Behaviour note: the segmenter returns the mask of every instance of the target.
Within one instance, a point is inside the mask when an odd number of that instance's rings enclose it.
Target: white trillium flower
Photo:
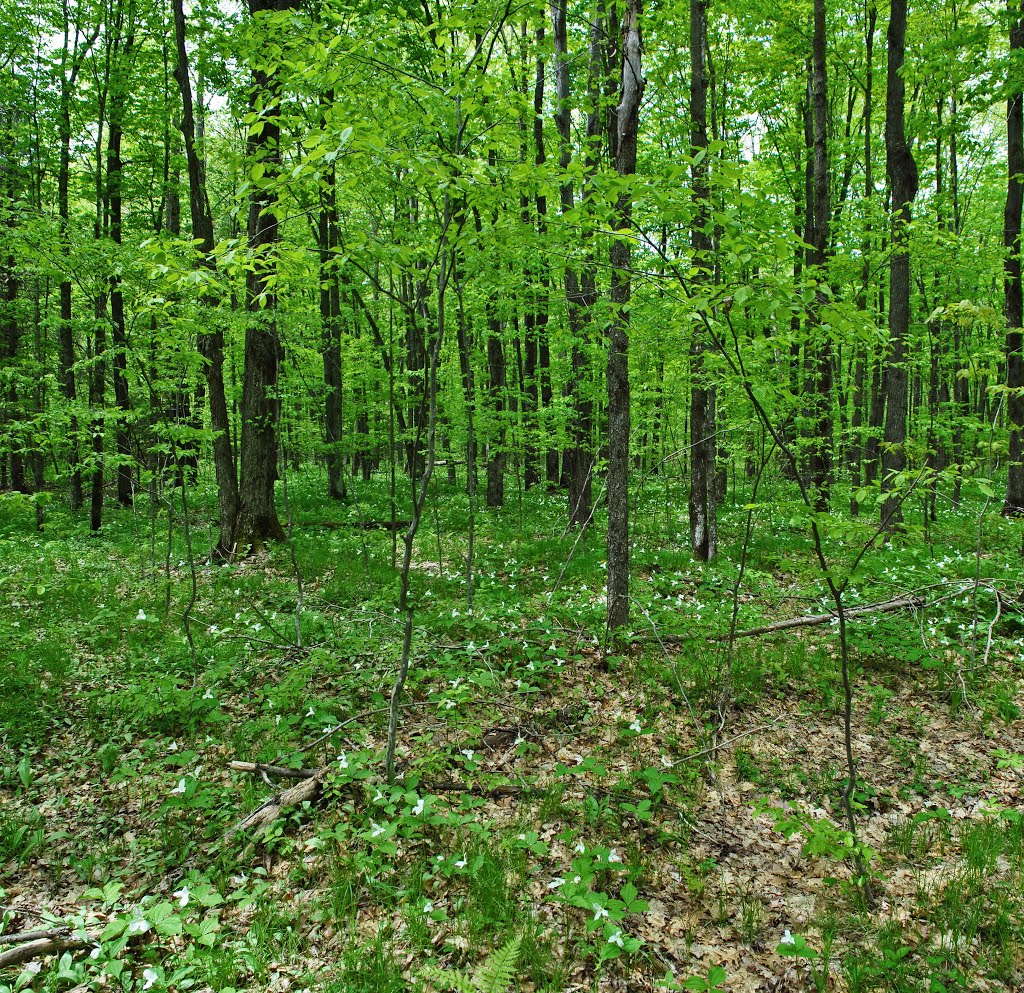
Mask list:
[[[144,609],[140,608],[136,616],[136,620],[141,621],[147,621],[147,616]]]
[[[631,730],[638,734],[642,733],[642,727],[638,719],[632,722],[629,726]]]
[[[187,789],[186,780],[183,778],[179,780],[177,785],[170,791],[172,795],[184,795]]]
[[[308,717],[313,717],[314,715],[314,707],[310,706],[305,716]]]
[[[425,806],[425,802],[423,798],[420,798],[413,808],[412,811],[413,816],[419,816],[423,814]]]
[[[174,891],[173,896],[178,899],[179,907],[184,908],[189,902],[190,896],[190,892],[187,886],[183,886],[180,890]]]
[[[346,753],[343,753],[336,758],[341,769],[347,769],[349,766]]]
[[[562,886],[565,882],[564,878],[561,877],[557,877],[548,883],[546,888],[550,890],[555,890]]]
[[[167,752],[176,752],[179,747],[177,742],[172,741],[168,747]]]
[[[608,918],[609,914],[608,910],[597,903],[593,903],[592,906],[595,912],[594,921],[598,921],[604,918]]]
[[[780,944],[787,945],[795,945],[796,941],[789,929],[785,929]]]
[[[577,853],[582,854],[585,852],[585,844],[581,838],[574,847],[574,851]]]
[[[612,848],[609,853],[608,858],[608,863],[622,863],[622,858],[618,853],[616,848]]]
[[[379,824],[371,820],[371,837],[375,838],[383,834],[385,830],[385,828]]]
[[[464,868],[468,864],[467,860],[464,858],[455,862],[454,864],[456,868]]]
[[[460,751],[462,755],[465,756],[468,761],[473,761],[475,753],[473,749],[464,749]]]
[[[211,688],[208,688],[201,699],[208,700],[214,700],[215,698]]]
[[[143,976],[144,981],[143,990],[148,990],[155,984],[159,977],[156,971],[152,969],[144,969]]]
[[[434,909],[434,905],[430,900],[424,902],[423,912],[427,914],[431,913]]]
[[[621,948],[625,947],[621,930],[618,930],[608,937],[608,944],[614,944]]]
[[[130,922],[127,928],[127,933],[132,934],[142,934],[146,932],[151,928],[149,924],[143,917],[139,916]]]

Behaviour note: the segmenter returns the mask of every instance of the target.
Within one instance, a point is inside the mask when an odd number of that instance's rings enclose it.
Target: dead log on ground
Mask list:
[[[764,635],[792,629],[824,625],[838,620],[838,613],[831,611],[824,614],[799,616],[778,621],[765,625],[736,632],[733,638],[737,639]],[[925,599],[917,596],[905,596],[872,604],[848,607],[844,611],[847,619],[871,614],[918,609],[925,605]],[[685,643],[696,638],[716,642],[729,641],[729,634],[708,637],[700,632],[690,635],[662,635],[659,640],[665,645]]]

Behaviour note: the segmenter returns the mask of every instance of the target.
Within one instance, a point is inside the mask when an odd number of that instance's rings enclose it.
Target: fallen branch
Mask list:
[[[294,786],[270,798],[226,832],[225,838],[230,838],[238,832],[251,829],[260,829],[276,820],[283,809],[313,800],[318,796],[322,786],[322,778],[328,769],[322,768],[312,776],[302,780]]]
[[[47,955],[73,949],[85,948],[99,940],[98,936],[85,939],[69,935],[62,937],[46,937],[25,943],[0,954],[0,968],[16,965]]]
[[[320,774],[322,770],[306,769],[298,769],[258,763],[239,761],[232,761],[229,766],[232,770],[249,773],[264,773],[269,776],[303,780],[312,778]]]
[[[759,636],[797,628],[818,626],[838,620],[838,615],[834,611],[822,614],[799,616],[778,621],[765,625],[737,632],[732,637],[736,639]],[[922,607],[925,602],[923,598],[911,595],[871,604],[847,608],[845,612],[847,618],[877,613],[892,612],[905,609],[912,610]],[[669,635],[660,637],[663,644],[679,644],[698,638],[714,642],[729,641],[729,635],[721,635],[710,637],[697,633],[686,635]]]
[[[44,939],[62,937],[70,934],[70,929],[65,927],[51,929],[27,931],[3,935],[0,935],[0,945],[17,944]]]
[[[366,520],[362,521],[330,522],[326,521],[317,522],[314,526],[330,529],[351,528],[361,530],[382,530],[400,532],[406,530],[411,522],[407,520]]]

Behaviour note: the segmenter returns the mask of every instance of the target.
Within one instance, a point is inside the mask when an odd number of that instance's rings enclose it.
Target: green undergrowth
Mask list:
[[[722,507],[722,556],[709,566],[691,561],[685,533],[685,499],[666,506],[662,490],[648,489],[636,504],[632,627],[616,646],[605,646],[601,516],[585,536],[564,530],[564,496],[532,491],[478,517],[469,608],[465,492],[440,484],[416,543],[412,587],[415,622],[395,785],[382,776],[388,698],[401,651],[396,544],[386,481],[359,485],[349,503],[325,504],[318,475],[289,481],[291,532],[304,590],[301,601],[287,546],[227,566],[210,562],[212,492],[191,495],[190,561],[176,491],[115,515],[99,536],[52,504],[41,534],[24,506],[0,515],[0,583],[8,608],[0,617],[0,792],[1,905],[49,908],[88,943],[0,978],[0,989],[270,989],[284,977],[298,988],[338,991],[479,988],[496,972],[502,987],[554,991],[628,977],[634,988],[719,989],[734,961],[693,961],[659,908],[671,902],[818,988],[916,990],[967,989],[978,979],[1009,985],[1020,975],[1022,826],[1014,810],[979,804],[966,820],[949,812],[1020,769],[1014,748],[990,749],[952,775],[923,743],[935,721],[967,727],[983,743],[1020,719],[1021,596],[1014,523],[983,517],[981,558],[975,555],[980,504],[867,553],[849,591],[850,606],[921,590],[928,606],[862,618],[850,625],[858,694],[855,720],[882,759],[863,772],[854,799],[859,815],[888,825],[866,859],[880,895],[895,872],[912,879],[887,919],[850,881],[852,850],[842,836],[843,764],[823,763],[814,739],[772,750],[753,734],[711,754],[724,685],[729,687],[730,723],[738,732],[774,713],[800,726],[838,728],[843,704],[833,623],[725,645],[722,636],[783,618],[829,611],[802,522],[778,504],[761,506],[738,588],[746,509],[739,496]],[[744,808],[765,797],[835,881],[795,942],[785,941],[755,883],[738,893],[718,888],[725,849],[701,854],[705,801],[726,781],[737,783]],[[283,787],[228,768],[232,760],[328,769],[321,800],[290,808],[258,839],[230,828]],[[828,535],[836,567],[853,562],[874,525],[859,519]],[[2,910],[5,932],[34,922]]]

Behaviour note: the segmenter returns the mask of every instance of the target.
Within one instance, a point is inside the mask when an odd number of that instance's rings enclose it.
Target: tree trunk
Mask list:
[[[280,239],[276,192],[272,188],[280,174],[280,91],[272,71],[260,63],[254,67],[250,95],[250,111],[263,124],[249,137],[249,159],[263,168],[263,182],[255,184],[250,199],[247,228],[251,267],[246,276],[246,309],[248,320],[245,337],[240,464],[239,506],[234,544],[260,548],[267,540],[283,540],[284,536],[275,505],[274,488],[277,471],[280,402],[276,396],[281,358],[281,347],[277,328],[276,249]],[[296,8],[298,0],[249,0],[249,13],[259,24],[264,15]]]
[[[907,0],[893,0],[887,36],[888,46],[888,63],[886,117],[886,148],[887,170],[892,196],[892,251],[889,269],[889,302],[888,315],[890,347],[886,377],[886,410],[881,482],[884,492],[891,493],[896,476],[905,470],[908,400],[907,343],[911,282],[908,226],[911,218],[911,206],[918,190],[918,176],[916,164],[905,137],[905,86],[901,72],[903,66],[907,15]],[[881,523],[885,530],[892,531],[903,525],[899,498],[890,495],[882,504]]]
[[[1024,298],[1022,292],[1021,239],[1021,221],[1024,202],[1024,99],[1018,84],[1008,98],[1007,116],[1008,184],[1004,218],[1004,244],[1006,251],[1004,266],[1005,311],[1007,326],[1005,341],[1007,397],[1007,417],[1009,428],[1009,459],[1007,489],[1002,513],[1007,516],[1024,516],[1024,358],[1022,330],[1024,323]],[[1021,6],[1011,0],[1008,5],[1013,20],[1010,32],[1010,53],[1016,57],[1024,47],[1024,23]],[[1018,78],[1011,72],[1011,79]]]
[[[119,247],[122,242],[122,165],[121,153],[123,126],[130,94],[130,79],[134,56],[136,7],[132,0],[126,12],[122,3],[116,9],[116,24],[112,47],[106,180],[109,216],[109,238]],[[127,374],[127,345],[124,302],[120,277],[114,273],[109,280],[111,330],[113,350],[111,362],[115,402],[118,412],[116,421],[117,477],[117,496],[120,506],[130,506],[133,501],[134,486],[131,441],[129,430],[130,401]]]
[[[689,525],[692,554],[701,562],[713,559],[717,550],[717,518],[715,476],[715,387],[708,382],[704,366],[705,344],[701,330],[694,325],[690,349],[690,470]],[[691,168],[694,213],[691,230],[691,243],[698,274],[695,279],[701,282],[708,280],[711,264],[710,205],[707,110],[708,77],[705,55],[707,48],[707,0],[690,0],[690,53],[691,61],[690,92],[691,142],[694,158]]]
[[[627,623],[629,614],[629,498],[628,481],[630,428],[631,424],[628,356],[631,285],[631,241],[618,236],[613,240],[610,252],[612,317],[609,331],[607,375],[608,407],[608,447],[607,608],[607,628],[611,632]],[[642,12],[642,0],[627,0],[622,27],[622,60],[620,97],[616,112],[616,171],[620,177],[631,177],[636,171],[639,107],[644,87],[641,62],[642,50],[640,19]],[[619,194],[616,210],[616,230],[628,231],[632,224],[632,193],[628,191]]]
[[[592,516],[592,474],[594,457],[592,450],[593,402],[589,394],[587,346],[593,307],[596,300],[596,283],[592,263],[585,261],[582,276],[570,265],[565,265],[564,276],[567,316],[571,338],[571,377],[567,388],[572,412],[569,429],[569,443],[564,455],[563,469],[568,485],[570,525],[585,526]],[[576,207],[573,182],[568,173],[572,157],[566,0],[555,0],[551,7],[555,58],[556,102],[555,122],[560,141],[560,201],[563,214],[570,214]],[[594,128],[599,119],[599,109],[592,105],[588,117],[587,168],[588,176],[594,165]],[[590,70],[591,89],[595,88],[600,36],[595,20],[592,30]]]
[[[202,327],[197,334],[197,348],[204,362],[213,436],[213,452],[217,483],[220,532],[216,552],[220,557],[228,557],[233,553],[239,500],[237,473],[223,374],[224,342],[222,329]],[[199,265],[213,270],[214,228],[205,184],[205,164],[198,147],[186,45],[186,26],[182,0],[172,0],[177,55],[174,73],[182,99],[181,131],[183,135],[189,184],[189,203],[193,239],[198,243]],[[210,294],[202,294],[199,299],[208,309],[203,323],[215,324],[215,300]]]
[[[346,493],[341,446],[343,427],[341,345],[341,294],[336,249],[338,245],[338,218],[336,188],[336,171],[334,163],[329,163],[323,182],[317,237],[319,242],[320,264],[320,288],[321,342],[325,389],[325,435],[328,484],[328,497],[333,500],[345,500]],[[333,103],[333,93],[329,92],[322,97],[325,105]]]
[[[64,27],[64,43],[62,51],[59,117],[58,209],[61,252],[65,266],[70,270],[72,262],[72,251],[69,200],[71,141],[71,101],[82,64],[98,33],[98,28],[89,39],[82,41],[76,26],[74,49],[69,51],[70,24],[66,19]],[[59,347],[59,376],[61,392],[70,408],[68,437],[70,472],[70,509],[76,512],[83,504],[82,476],[80,467],[78,418],[75,410],[77,402],[71,278],[67,276],[61,280],[59,289],[60,321],[58,329]]]
[[[865,210],[867,217],[862,244],[861,284],[857,302],[858,309],[866,313],[869,309],[871,268],[872,230],[870,215],[874,194],[872,129],[873,95],[873,64],[874,42],[877,19],[877,10],[874,0],[869,0],[866,16],[865,35],[865,76],[863,113],[864,181]],[[867,356],[863,345],[857,345],[857,356],[855,366],[854,408],[851,426],[851,443],[849,457],[854,494],[861,483],[866,445],[863,428],[864,410],[864,387],[866,375]],[[855,495],[851,499],[851,516],[859,515],[859,504]]]
[[[829,240],[830,200],[827,130],[826,21],[825,0],[814,0],[814,28],[812,46],[811,114],[813,139],[811,228],[809,240],[811,247],[808,257],[808,265],[814,272],[819,285],[808,324],[817,340],[812,345],[810,333],[807,340],[815,352],[813,363],[814,388],[811,449],[809,470],[816,510],[820,512],[829,510],[832,479],[832,410],[833,356],[831,340],[827,331],[822,333],[820,322],[820,310],[828,299],[820,287],[826,279],[825,266]]]

